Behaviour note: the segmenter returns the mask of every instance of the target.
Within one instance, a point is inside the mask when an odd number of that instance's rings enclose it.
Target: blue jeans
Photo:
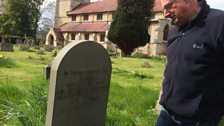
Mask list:
[[[172,115],[163,107],[161,107],[161,111],[159,116],[157,122],[156,126],[218,126],[219,122],[221,118],[222,117],[213,119],[200,122],[191,120],[181,117]]]

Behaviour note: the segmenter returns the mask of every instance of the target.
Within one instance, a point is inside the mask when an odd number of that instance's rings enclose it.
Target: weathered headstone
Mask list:
[[[111,62],[106,50],[100,45],[95,42],[89,41],[77,41],[69,44],[64,47],[58,54],[55,58],[52,64],[51,70],[50,81],[49,93],[48,98],[48,105],[46,125],[49,126],[104,126],[106,119],[106,113],[109,90],[111,74]]]
[[[13,44],[5,42],[4,41],[1,45],[1,49],[0,50],[2,51],[11,52],[15,51],[13,49]]]
[[[143,62],[142,67],[145,68],[151,68],[152,66],[148,63],[150,62]]]
[[[36,53],[40,55],[45,55],[45,51],[43,50],[37,50]]]
[[[46,51],[53,51],[54,50],[54,46],[50,45],[44,45],[45,52]]]
[[[50,77],[51,66],[52,65],[48,64],[44,66],[44,75],[45,79],[49,79]]]
[[[19,45],[19,49],[22,50],[28,50],[30,47],[30,45],[26,44],[24,44],[20,43]]]

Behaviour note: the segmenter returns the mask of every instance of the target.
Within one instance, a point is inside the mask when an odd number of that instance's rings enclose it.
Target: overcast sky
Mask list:
[[[210,6],[212,8],[216,8],[224,10],[224,0],[207,0],[207,2]]]

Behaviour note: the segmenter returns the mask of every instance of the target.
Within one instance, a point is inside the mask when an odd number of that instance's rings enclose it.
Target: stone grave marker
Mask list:
[[[48,64],[44,66],[44,75],[45,79],[49,79],[50,77],[51,64]]]
[[[44,47],[45,51],[49,51],[47,52],[54,50],[54,46],[50,45],[44,45]]]
[[[13,48],[13,44],[5,42],[4,41],[1,45],[1,49],[0,50],[2,51],[9,52],[13,52],[14,51]]]
[[[22,50],[28,50],[30,47],[30,45],[21,43],[19,45],[19,49]]]
[[[50,79],[50,85],[49,89],[47,114],[46,125],[49,126],[104,126],[106,119],[106,113],[109,90],[111,74],[111,62],[106,50],[99,44],[95,42],[91,41],[77,41],[68,44],[57,55],[52,63]]]

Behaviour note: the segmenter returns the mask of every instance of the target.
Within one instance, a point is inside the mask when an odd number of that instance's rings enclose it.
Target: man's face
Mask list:
[[[179,26],[184,24],[187,23],[190,19],[191,14],[190,9],[191,9],[188,3],[184,0],[161,0],[161,1],[164,11],[165,18],[171,18],[174,24],[178,25]]]

